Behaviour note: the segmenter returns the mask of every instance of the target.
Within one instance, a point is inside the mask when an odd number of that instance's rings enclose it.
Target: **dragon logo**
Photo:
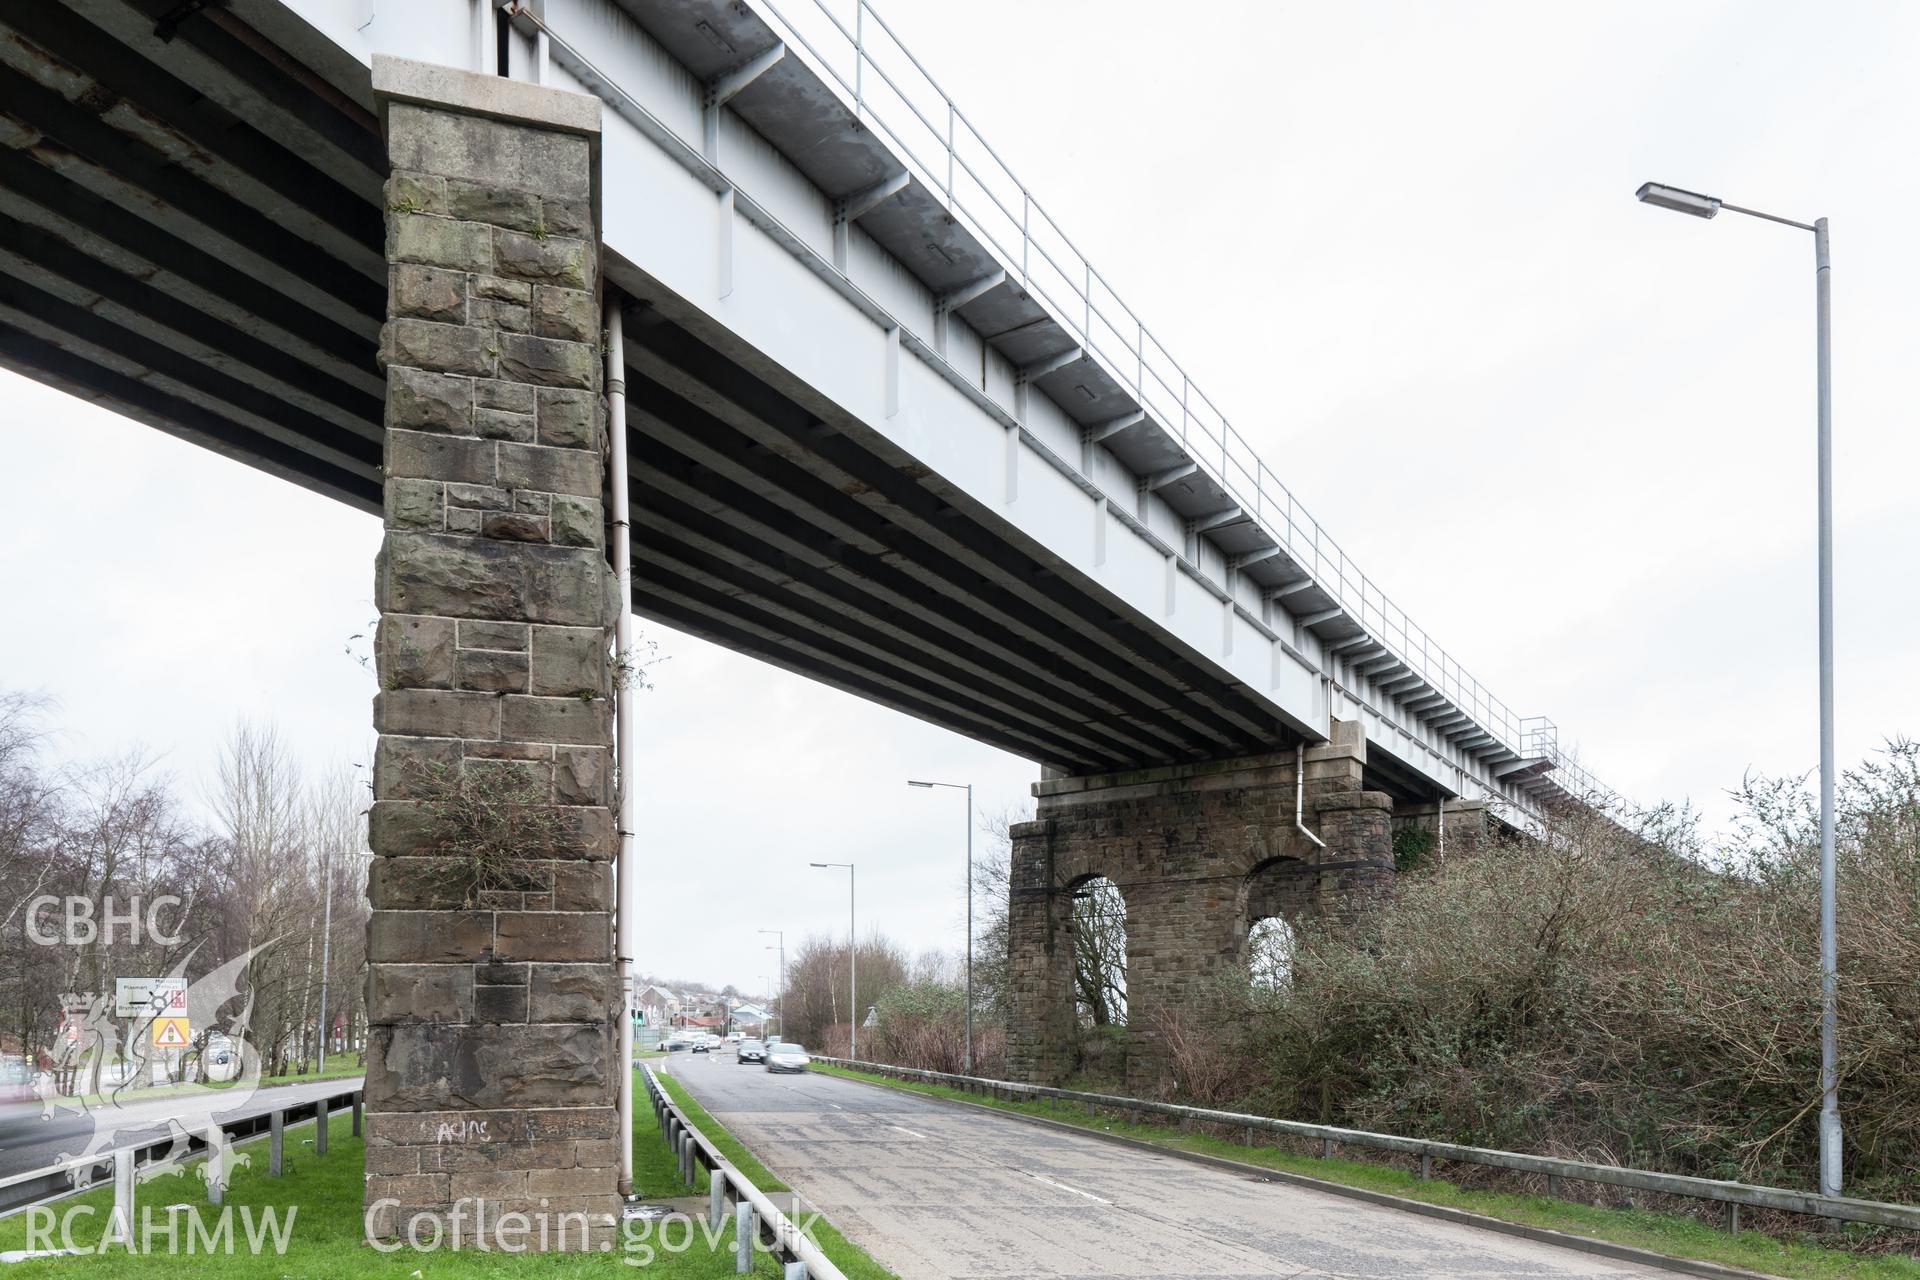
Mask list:
[[[189,1152],[196,1138],[205,1143],[207,1159],[199,1168],[201,1179],[227,1186],[234,1168],[248,1164],[247,1155],[233,1151],[216,1117],[245,1106],[259,1089],[263,1061],[247,1035],[253,1004],[252,992],[241,993],[241,981],[254,957],[273,945],[271,940],[219,966],[186,986],[187,1014],[192,1027],[221,1033],[234,1068],[227,1079],[167,1086],[159,1095],[142,1088],[162,1052],[151,1047],[151,1016],[134,1019],[124,1045],[110,994],[67,996],[67,1006],[80,1029],[79,1037],[62,1040],[53,1071],[38,1086],[43,1121],[90,1120],[85,1144],[60,1156],[74,1185],[87,1186],[100,1166],[93,1158],[127,1143],[120,1135],[164,1126],[164,1133],[151,1141],[166,1144],[164,1152],[136,1174],[141,1181],[166,1173]],[[126,1064],[120,1082],[108,1090],[83,1092],[78,1098],[55,1095],[51,1081],[63,1077],[86,1080],[88,1070],[118,1059]],[[181,978],[194,954],[192,950],[173,967],[170,977]],[[237,1002],[237,1010],[222,1018],[222,1010]]]

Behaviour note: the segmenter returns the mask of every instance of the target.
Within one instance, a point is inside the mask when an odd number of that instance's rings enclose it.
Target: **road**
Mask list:
[[[904,1093],[823,1075],[777,1076],[717,1054],[671,1060],[671,1072],[777,1175],[904,1280],[956,1277],[1234,1276],[1318,1280],[1341,1277],[1573,1280],[1679,1276],[1679,1272],[1616,1261],[1300,1187],[1270,1182]]]
[[[86,1148],[94,1132],[96,1120],[111,1134],[100,1146],[112,1147],[157,1140],[167,1135],[169,1121],[177,1120],[188,1129],[204,1128],[214,1117],[224,1122],[307,1102],[360,1087],[360,1078],[350,1077],[305,1084],[261,1088],[248,1099],[222,1092],[172,1096],[80,1113],[68,1113],[44,1121],[39,1104],[9,1104],[0,1108],[0,1178],[50,1165],[67,1153],[77,1154]]]

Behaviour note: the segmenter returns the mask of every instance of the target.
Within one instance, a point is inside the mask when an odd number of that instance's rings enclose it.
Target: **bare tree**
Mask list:
[[[1074,981],[1076,1010],[1083,1026],[1096,1027],[1126,1025],[1127,1019],[1126,968],[1126,906],[1119,887],[1107,877],[1093,877],[1073,889],[1072,925],[1074,940]]]

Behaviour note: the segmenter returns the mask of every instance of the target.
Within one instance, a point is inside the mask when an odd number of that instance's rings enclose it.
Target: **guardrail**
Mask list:
[[[736,1272],[743,1275],[752,1269],[752,1249],[763,1232],[771,1236],[770,1249],[784,1264],[784,1280],[847,1280],[842,1272],[808,1236],[735,1166],[694,1126],[660,1084],[651,1066],[641,1065],[646,1089],[662,1134],[677,1160],[683,1181],[694,1185],[696,1166],[703,1163],[708,1170],[709,1229],[716,1231],[729,1215],[729,1200],[735,1225]]]
[[[287,1125],[316,1122],[315,1155],[325,1155],[328,1148],[328,1126],[317,1122],[347,1104],[352,1110],[352,1135],[360,1136],[363,1126],[364,1089],[355,1087],[287,1106],[272,1108],[190,1132],[183,1151],[176,1135],[55,1162],[42,1168],[0,1178],[0,1217],[83,1192],[111,1180],[115,1190],[115,1210],[124,1222],[133,1222],[136,1171],[165,1171],[213,1149],[204,1135],[217,1127],[226,1146],[265,1135],[270,1139],[268,1176],[280,1176],[285,1166],[284,1141]],[[226,1169],[207,1180],[209,1201],[218,1205],[224,1198]]]
[[[1565,1181],[1589,1181],[1641,1191],[1694,1198],[1726,1205],[1729,1230],[1738,1232],[1740,1207],[1761,1208],[1920,1232],[1920,1206],[1857,1199],[1499,1150],[1131,1098],[815,1055],[814,1062],[930,1083],[1014,1101],[1045,1099],[1075,1102],[1106,1109],[1244,1129],[1250,1146],[1255,1130],[1320,1141],[1322,1157],[1331,1157],[1339,1145],[1418,1156],[1422,1178],[1432,1177],[1432,1163],[1437,1160],[1548,1176],[1550,1193],[1558,1195]]]

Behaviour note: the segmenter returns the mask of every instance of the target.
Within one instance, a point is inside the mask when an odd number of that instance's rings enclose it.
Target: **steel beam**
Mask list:
[[[1200,469],[1197,463],[1187,463],[1165,469],[1146,476],[1142,482],[1149,492],[1156,491],[1169,485],[1198,474]]]
[[[725,105],[736,95],[785,58],[786,50],[785,42],[780,42],[732,70],[715,77],[707,83],[704,103],[709,107],[717,108]]]

